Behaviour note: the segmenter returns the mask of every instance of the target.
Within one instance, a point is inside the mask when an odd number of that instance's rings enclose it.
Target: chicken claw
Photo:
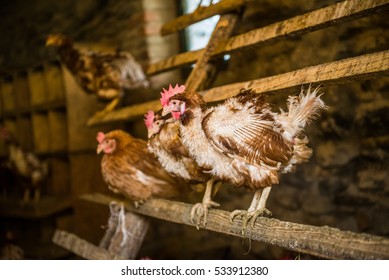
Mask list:
[[[192,207],[190,215],[190,221],[197,226],[195,227],[199,230],[199,226],[202,218],[203,218],[203,224],[204,228],[206,226],[209,209],[209,208],[213,207],[217,207],[221,205],[211,200],[210,201],[199,203],[196,204]],[[195,223],[195,216],[197,216],[197,222]]]
[[[271,187],[266,187],[266,188],[258,190],[255,193],[250,206],[247,211],[245,210],[234,210],[230,215],[230,222],[233,223],[233,221],[236,216],[240,216],[242,220],[242,235],[245,235],[247,224],[250,220],[252,230],[255,226],[255,223],[258,216],[262,216],[266,215],[270,216],[273,214],[265,207],[267,199],[271,189]]]
[[[256,220],[260,216],[270,216],[273,214],[269,210],[265,208],[261,208],[254,211],[238,210],[233,211],[230,215],[230,222],[233,223],[233,221],[237,216],[241,217],[242,221],[242,235],[245,235],[246,230],[248,222],[250,221],[251,227],[251,229],[254,229]]]
[[[212,201],[211,197],[213,184],[214,183],[214,179],[210,179],[207,183],[203,198],[202,203],[198,203],[193,206],[191,210],[190,217],[190,221],[197,226],[196,227],[198,230],[201,220],[202,216],[203,218],[203,224],[204,228],[206,226],[209,208],[213,207],[217,207],[221,205],[217,203],[213,201]],[[197,216],[197,221],[195,224],[194,220],[195,216]]]

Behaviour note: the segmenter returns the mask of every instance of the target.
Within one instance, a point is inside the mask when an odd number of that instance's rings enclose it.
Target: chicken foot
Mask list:
[[[201,218],[203,218],[203,226],[206,226],[209,208],[213,207],[217,207],[221,205],[211,200],[213,184],[215,180],[212,178],[207,182],[206,187],[203,198],[202,203],[198,203],[193,206],[191,210],[190,217],[190,221],[194,224],[195,224],[197,229],[199,229],[200,221],[201,223]],[[195,223],[195,216],[197,216],[197,220]]]
[[[230,222],[233,223],[234,218],[238,216],[242,217],[242,235],[245,235],[246,230],[248,222],[250,221],[251,227],[253,229],[255,225],[256,219],[260,216],[267,215],[271,216],[272,214],[266,207],[266,202],[271,190],[271,187],[266,187],[266,188],[258,190],[255,193],[252,201],[248,210],[237,210],[233,211],[230,215]]]

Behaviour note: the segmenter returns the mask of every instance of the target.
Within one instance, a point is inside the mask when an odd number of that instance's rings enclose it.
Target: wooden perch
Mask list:
[[[217,87],[200,92],[204,97],[207,102],[222,100],[238,93],[241,88],[254,88],[258,93],[269,92],[274,92],[282,90],[298,89],[301,85],[316,84],[326,85],[340,83],[344,83],[356,80],[370,79],[375,78],[389,74],[389,50],[380,52],[364,55],[337,61],[304,68],[294,71],[269,77]],[[149,102],[122,108],[98,118],[92,118],[88,121],[88,125],[92,125],[117,121],[130,120],[144,115],[147,110],[151,110],[158,111],[161,107],[159,100]]]
[[[111,253],[105,249],[94,245],[85,240],[84,240],[73,234],[65,231],[60,230],[56,230],[52,239],[53,243],[58,245],[86,259],[101,260],[106,260],[127,259],[125,258]]]
[[[190,25],[213,16],[215,15],[227,13],[236,10],[250,2],[254,0],[224,0],[222,1],[207,7],[200,6],[192,13],[183,15],[170,21],[166,23],[162,26],[160,31],[161,35],[165,35],[181,30]]]
[[[386,10],[389,6],[389,0],[348,0],[320,9],[257,29],[241,34],[231,38],[224,44],[215,49],[212,55],[214,56],[232,52],[246,47],[274,42],[283,39],[287,37],[298,36],[317,30],[329,27],[362,17],[367,16],[382,10]],[[193,63],[200,57],[202,50],[197,50],[176,55],[150,65],[147,70],[147,75],[152,75],[181,66]]]
[[[389,239],[382,237],[355,233],[325,226],[321,227],[300,224],[282,221],[274,219],[259,217],[253,230],[249,226],[247,229],[246,237],[253,240],[260,241],[295,251],[329,259],[389,259]],[[160,199],[154,199],[146,202],[139,209],[135,208],[125,201],[122,202],[127,210],[148,216],[176,223],[194,226],[189,220],[192,205],[179,202],[171,201]],[[241,221],[235,221],[232,225],[229,221],[229,212],[213,209],[211,209],[208,218],[208,222],[205,229],[234,236],[242,237],[241,233],[242,225]],[[114,199],[106,195],[100,194],[88,194],[81,197],[83,199],[100,204],[107,205]]]

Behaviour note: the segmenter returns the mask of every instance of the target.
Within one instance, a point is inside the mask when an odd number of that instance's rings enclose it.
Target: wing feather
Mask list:
[[[231,157],[239,157],[244,159],[247,163],[254,164],[266,164],[274,166],[280,163],[284,163],[288,161],[292,155],[293,149],[292,143],[285,140],[280,132],[280,128],[275,125],[273,114],[266,105],[262,110],[255,108],[249,104],[245,105],[234,106],[233,101],[229,101],[206,112],[202,124],[204,131],[207,137],[217,150]]]

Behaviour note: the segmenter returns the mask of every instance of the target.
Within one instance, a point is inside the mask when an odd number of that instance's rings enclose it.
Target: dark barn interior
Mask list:
[[[298,166],[295,172],[281,175],[279,184],[272,189],[267,204],[274,219],[323,229],[336,228],[343,232],[362,233],[379,238],[382,250],[377,255],[329,254],[315,254],[299,243],[293,250],[293,235],[257,240],[210,230],[150,217],[132,258],[169,259],[256,259],[389,258],[389,132],[388,128],[389,118],[389,30],[388,13],[389,1],[357,0],[341,1],[251,0],[238,2],[243,4],[225,12],[231,19],[232,29],[215,49],[222,49],[228,38],[259,30],[257,43],[213,56],[207,61],[205,77],[197,76],[195,89],[202,91],[256,79],[260,82],[248,84],[269,93],[267,99],[274,109],[285,108],[288,95],[296,95],[304,88],[321,86],[322,99],[328,107],[305,130],[313,153],[309,161]],[[0,12],[0,126],[6,129],[0,141],[1,183],[0,216],[1,259],[60,259],[99,258],[95,255],[81,254],[52,241],[56,230],[69,233],[97,248],[109,226],[110,209],[107,203],[97,203],[82,196],[97,193],[124,199],[108,189],[101,172],[101,156],[96,154],[96,133],[123,129],[135,137],[147,140],[147,131],[143,119],[147,106],[137,113],[117,114],[117,118],[101,117],[110,101],[85,93],[54,48],[44,46],[49,34],[61,33],[71,37],[78,49],[98,51],[128,51],[141,66],[149,82],[148,86],[131,90],[113,110],[117,111],[159,99],[162,88],[187,82],[196,59],[162,70],[152,70],[157,63],[177,54],[188,52],[188,38],[184,29],[162,36],[160,31],[164,24],[184,14],[185,1],[132,0],[66,1],[35,0],[26,5],[25,0],[2,1]],[[33,189],[27,198],[32,183],[9,166],[10,146],[3,138],[13,136],[24,151],[33,153],[47,168],[44,178],[35,189],[40,189],[39,197]],[[253,193],[226,183],[213,199],[222,205],[214,209],[229,211],[248,208]],[[348,14],[343,18],[320,24],[322,9],[330,7],[330,16]],[[181,199],[186,203],[193,204],[201,201],[203,192],[191,191]],[[309,21],[287,22],[292,18],[318,10],[318,15]],[[279,22],[284,35],[265,34],[265,28]],[[332,8],[343,3],[348,10]],[[327,236],[335,245],[337,236]],[[294,30],[292,25],[309,27]],[[277,239],[282,239],[286,246],[281,246]],[[214,225],[210,215],[208,224]],[[203,1],[204,10],[208,1]]]

